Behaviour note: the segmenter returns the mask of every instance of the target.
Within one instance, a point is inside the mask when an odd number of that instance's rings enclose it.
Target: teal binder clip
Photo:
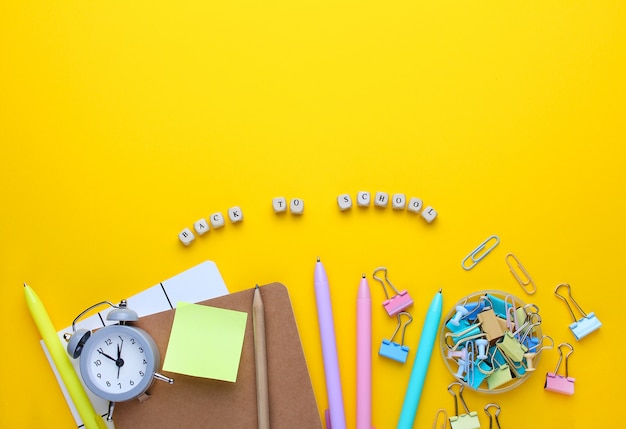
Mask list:
[[[452,429],[480,429],[480,422],[476,411],[470,411],[462,395],[464,387],[460,382],[453,382],[448,387],[448,392],[454,397],[455,415],[448,418]],[[460,401],[465,409],[465,413],[459,415],[458,402]],[[460,386],[458,393],[455,393],[452,387],[456,385]]]
[[[379,355],[388,358],[395,360],[402,363],[405,363],[408,357],[409,347],[404,345],[405,332],[408,324],[412,323],[412,316],[407,312],[401,312],[397,314],[398,323],[390,339],[383,339],[379,351]],[[393,340],[402,326],[401,342],[400,344],[393,341]],[[404,315],[408,316],[408,320],[402,325],[401,316]]]
[[[571,286],[566,283],[561,283],[555,289],[555,295],[566,303],[568,309],[574,321],[569,327],[577,341],[600,328],[602,324],[592,311],[590,314],[585,313],[572,296],[571,291]],[[568,297],[577,310],[581,313],[582,317],[578,319],[576,317],[573,310],[566,297],[559,294],[558,291],[562,287],[568,288]]]
[[[478,389],[482,383],[493,371],[493,370],[487,363],[482,360],[476,360],[473,366],[477,369],[473,373],[473,378],[468,383],[473,389]]]

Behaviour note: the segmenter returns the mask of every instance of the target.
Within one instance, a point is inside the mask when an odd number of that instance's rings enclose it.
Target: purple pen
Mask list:
[[[327,393],[329,406],[327,421],[330,420],[330,426],[327,422],[327,429],[346,429],[346,423],[340,375],[332,309],[328,279],[323,265],[318,257],[315,268],[314,279],[314,284],[318,314],[318,318],[321,340]]]

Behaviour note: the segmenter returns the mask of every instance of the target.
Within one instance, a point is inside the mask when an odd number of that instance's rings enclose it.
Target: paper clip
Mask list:
[[[408,324],[412,323],[412,316],[406,312],[401,312],[397,314],[398,323],[390,339],[383,339],[379,351],[379,355],[395,360],[402,363],[406,362],[409,350],[409,347],[404,345],[405,332]],[[394,338],[400,329],[402,327],[401,343],[399,344],[393,341]],[[408,320],[402,326],[401,320],[402,315],[408,316]]]
[[[375,269],[373,274],[373,278],[381,283],[386,297],[386,301],[383,301],[383,306],[390,317],[399,313],[413,304],[413,300],[406,290],[399,292],[388,279],[388,270],[384,267],[380,267]],[[375,275],[380,271],[384,271],[384,280],[395,293],[395,295],[390,298],[387,289],[383,280]]]
[[[492,235],[488,238],[465,257],[462,262],[462,268],[466,270],[470,270],[471,269],[486,256],[499,244],[500,238],[496,235]],[[490,247],[486,247],[489,242],[496,240]],[[469,265],[465,263],[470,260],[471,264]]]
[[[508,253],[505,257],[505,261],[509,268],[512,274],[526,294],[531,295],[536,292],[536,286],[532,279],[526,270],[521,263],[513,253]],[[511,259],[513,262],[512,264]]]
[[[586,314],[573,298],[571,292],[571,286],[565,282],[557,286],[554,294],[565,302],[574,321],[569,327],[577,341],[600,328],[602,324],[593,312]],[[568,288],[568,297],[583,317],[577,320],[573,310],[566,298],[558,293],[558,289],[562,287]]]
[[[452,429],[480,429],[480,422],[476,411],[470,412],[468,407],[462,395],[464,387],[460,382],[453,382],[447,387],[448,391],[454,398],[455,415],[448,418]],[[458,404],[459,400],[462,404],[466,413],[459,415]],[[460,386],[458,393],[455,393],[452,387],[456,385]]]
[[[499,416],[501,409],[499,405],[494,403],[488,403],[484,408],[485,413],[486,413],[489,418],[489,429],[493,429],[493,421],[495,420],[497,427],[496,429],[501,429],[501,427],[499,421]],[[492,408],[492,407],[496,409],[494,415],[490,415],[489,409]]]
[[[433,423],[432,429],[437,429],[437,425],[439,421],[439,416],[443,414],[443,419],[444,419],[440,427],[440,429],[446,429],[447,425],[448,418],[446,410],[442,408],[442,409],[437,410],[437,411],[434,422]]]
[[[559,357],[555,371],[547,373],[544,388],[545,390],[568,395],[574,395],[574,386],[575,378],[569,377],[568,364],[568,360],[570,356],[574,351],[573,346],[568,343],[562,343],[558,345]],[[563,359],[563,353],[561,349],[563,346],[567,347],[571,350],[565,356],[565,376],[558,375],[558,371]]]

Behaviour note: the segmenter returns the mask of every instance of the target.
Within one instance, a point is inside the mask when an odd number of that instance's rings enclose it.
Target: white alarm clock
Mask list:
[[[173,379],[163,376],[157,372],[160,362],[159,350],[151,336],[143,329],[125,324],[139,319],[137,313],[127,307],[126,301],[122,300],[117,306],[107,301],[101,302],[90,307],[77,316],[72,324],[73,334],[65,334],[68,352],[73,359],[79,358],[80,374],[86,386],[96,395],[109,401],[108,421],[112,419],[113,408],[115,403],[142,397],[156,378],[173,384]],[[107,314],[107,320],[118,323],[103,327],[93,332],[83,329],[75,330],[75,322],[89,311],[103,304],[107,304],[115,308]]]

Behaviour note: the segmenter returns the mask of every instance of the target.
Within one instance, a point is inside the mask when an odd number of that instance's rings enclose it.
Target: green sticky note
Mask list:
[[[248,313],[196,304],[178,303],[176,309],[171,333],[162,370],[192,376],[208,378],[232,382],[236,381],[240,361]]]

